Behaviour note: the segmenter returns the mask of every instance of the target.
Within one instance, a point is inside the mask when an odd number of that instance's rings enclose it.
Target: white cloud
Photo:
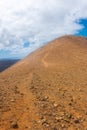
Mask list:
[[[87,18],[87,0],[41,0],[1,0],[0,3],[0,49],[6,50],[10,50],[12,54],[21,56],[25,56],[26,55],[37,48],[41,46],[45,43],[58,37],[62,35],[69,34],[74,34],[84,27],[78,23],[76,23],[76,21],[82,18]],[[23,44],[25,40],[30,42],[30,46],[28,48],[24,48]]]

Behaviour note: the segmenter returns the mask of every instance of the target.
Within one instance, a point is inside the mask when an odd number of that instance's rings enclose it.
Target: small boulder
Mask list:
[[[13,99],[9,100],[12,102],[15,102],[15,100]]]
[[[81,122],[79,121],[81,120],[77,119],[73,121],[77,124]]]
[[[17,129],[19,128],[18,123],[16,122],[12,122],[11,125],[12,128]]]
[[[53,107],[58,107],[58,104],[56,103],[52,104],[55,106]]]

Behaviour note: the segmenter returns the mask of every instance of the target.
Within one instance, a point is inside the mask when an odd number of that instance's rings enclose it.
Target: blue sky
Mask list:
[[[80,30],[77,35],[80,36],[82,36],[87,37],[87,19],[80,19],[79,22],[79,24],[83,25],[83,29]]]
[[[69,35],[87,36],[87,0],[77,0],[45,0],[47,1],[41,0],[15,0],[5,0],[0,0],[0,58],[22,58],[26,56],[33,51],[54,39],[64,35]]]

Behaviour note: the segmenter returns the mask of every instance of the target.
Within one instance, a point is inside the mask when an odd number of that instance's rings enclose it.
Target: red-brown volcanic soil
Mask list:
[[[19,61],[19,62],[0,74],[0,130],[12,130],[16,129],[21,130],[87,130],[87,39],[82,37],[69,36],[65,36],[55,40],[26,57],[24,60]]]

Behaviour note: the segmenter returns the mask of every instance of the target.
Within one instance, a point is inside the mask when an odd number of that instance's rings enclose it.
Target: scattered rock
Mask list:
[[[80,123],[80,121],[81,120],[77,119],[74,121],[76,124]]]
[[[58,104],[56,103],[54,103],[54,107],[58,107]]]
[[[46,96],[42,98],[41,101],[45,101],[49,98]]]
[[[6,98],[7,97],[3,97],[4,101]]]
[[[69,114],[68,117],[70,120],[72,118],[72,114]]]
[[[63,124],[60,126],[63,128],[66,126]]]
[[[22,93],[19,94],[22,96],[24,96],[24,94]]]
[[[62,89],[58,88],[58,92],[59,91]]]
[[[47,100],[48,98],[48,96],[43,97]]]
[[[41,120],[43,126],[44,125],[48,125],[48,123],[46,119],[45,118]]]
[[[69,105],[72,106],[72,103],[70,101]]]
[[[16,122],[12,122],[11,125],[12,128],[17,129],[19,128],[18,123]]]
[[[71,102],[73,102],[75,98],[73,97],[71,97]]]
[[[62,119],[61,115],[60,117],[56,117],[54,118],[58,121],[61,121]]]
[[[87,112],[84,113],[87,115]]]
[[[28,126],[25,126],[25,129],[28,129]]]
[[[12,102],[15,102],[15,100],[13,99],[9,100]]]
[[[55,126],[53,129],[54,130],[58,130]]]

